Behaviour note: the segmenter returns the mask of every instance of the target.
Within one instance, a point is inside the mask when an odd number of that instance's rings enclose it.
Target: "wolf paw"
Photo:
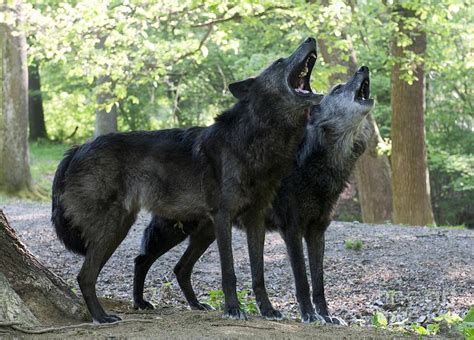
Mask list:
[[[343,320],[337,317],[332,316],[328,315],[325,315],[323,316],[326,322],[326,323],[336,325],[347,326],[347,323]]]
[[[267,320],[275,320],[280,321],[278,320],[283,320],[283,316],[282,313],[277,310],[273,309],[268,309],[270,310],[262,311],[261,310],[261,315]]]
[[[226,308],[224,311],[223,317],[226,318],[230,319],[243,320],[247,320],[247,318],[244,312],[237,307],[233,307],[235,308]]]
[[[109,315],[105,314],[99,318],[96,319],[96,318],[93,319],[94,323],[104,324],[105,323],[111,323],[116,322],[122,320],[121,318],[116,315],[110,314]]]
[[[305,323],[309,323],[318,322],[322,324],[326,324],[324,317],[323,317],[317,313],[313,312],[309,312],[311,313],[306,313],[302,314],[302,322]]]
[[[141,300],[139,301],[135,301],[134,304],[134,309],[149,310],[153,310],[154,308],[154,306],[149,302],[145,300]]]
[[[209,304],[197,302],[197,303],[190,304],[191,309],[194,310],[212,311],[216,310],[215,309],[215,308],[209,305]]]

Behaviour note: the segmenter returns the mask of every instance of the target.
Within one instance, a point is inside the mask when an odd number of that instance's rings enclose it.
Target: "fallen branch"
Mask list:
[[[81,328],[104,328],[111,327],[122,324],[127,323],[135,322],[146,323],[152,323],[156,321],[151,319],[129,319],[125,320],[122,320],[110,323],[102,324],[84,323],[75,325],[71,325],[58,327],[52,327],[40,329],[30,329],[17,326],[18,322],[7,326],[17,331],[27,334],[42,334],[51,332],[55,332],[72,329]]]
[[[230,324],[211,324],[211,326],[218,327],[240,327],[257,329],[268,330],[273,330],[276,328],[272,327],[261,327],[249,325],[241,324],[232,324],[228,323]]]
[[[18,325],[22,324],[19,322],[12,321],[8,321],[6,322],[0,322],[0,327],[6,327]]]

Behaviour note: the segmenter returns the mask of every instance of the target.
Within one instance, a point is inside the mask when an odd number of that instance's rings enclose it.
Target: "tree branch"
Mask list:
[[[196,28],[210,26],[221,23],[234,20],[238,20],[244,18],[243,16],[238,13],[235,13],[235,14],[229,17],[225,18],[226,17],[221,17],[214,20],[208,21],[208,22],[191,25],[191,27]],[[261,12],[251,16],[249,17],[260,17],[266,14],[271,11],[280,9],[284,10],[287,9],[291,9],[291,7],[285,6],[272,6],[270,7],[269,7],[265,10]]]

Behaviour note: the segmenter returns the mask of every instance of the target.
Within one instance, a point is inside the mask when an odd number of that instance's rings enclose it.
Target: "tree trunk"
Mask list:
[[[396,60],[391,77],[392,137],[393,202],[394,223],[417,225],[424,225],[433,224],[434,220],[431,203],[429,178],[426,155],[424,118],[425,104],[425,76],[423,63],[413,63],[410,68],[416,78],[411,85],[400,77],[402,73],[400,59],[406,57],[406,54],[411,52],[423,57],[426,50],[426,32],[422,31],[421,27],[405,28],[404,20],[416,18],[414,12],[400,6],[396,9],[400,17],[398,24],[400,33],[408,35],[412,41],[411,45],[404,47],[398,46],[396,38],[392,45],[392,55]]]
[[[0,312],[10,318],[17,318],[21,316],[30,322],[34,322],[34,318],[22,312],[28,309],[35,318],[41,322],[46,323],[51,320],[71,319],[76,320],[83,320],[87,319],[87,313],[80,300],[59,277],[43,266],[26,248],[17,237],[15,231],[10,227],[2,210],[0,210],[0,282],[6,278],[9,287],[2,287],[0,298]]]
[[[368,143],[368,147],[364,154],[359,159],[356,164],[355,174],[357,183],[363,221],[366,223],[383,223],[392,219],[392,196],[391,173],[390,164],[387,156],[378,154],[378,144],[383,142],[377,125],[371,113],[367,117],[368,121],[371,125],[374,132]]]
[[[0,24],[0,162],[3,162],[4,138],[4,97],[3,92],[4,74],[3,65],[4,55],[4,51],[3,47],[4,45],[5,29],[4,24]],[[5,181],[3,168],[0,164],[0,191],[3,187],[3,184]]]
[[[44,119],[43,102],[42,98],[40,78],[39,69],[39,63],[35,61],[28,68],[29,92],[29,137],[30,141],[36,141],[40,139],[48,139],[47,135],[45,123]]]
[[[117,118],[118,114],[116,105],[113,105],[108,111],[103,107],[111,97],[111,89],[113,85],[111,77],[108,75],[103,75],[96,78],[97,96],[96,100],[97,104],[94,137],[118,131]],[[108,36],[105,34],[99,34],[97,43],[95,48],[99,50],[104,48],[105,41]]]
[[[3,136],[0,166],[0,178],[4,181],[7,191],[12,192],[17,192],[23,190],[32,190],[32,184],[28,156],[28,79],[26,59],[26,39],[22,30],[22,10],[21,1],[15,0],[15,12],[6,10],[10,14],[15,13],[15,27],[10,27],[3,24],[2,34],[3,74],[3,108],[2,112],[3,118],[3,128],[2,132]]]
[[[367,150],[359,159],[356,164],[355,174],[362,214],[362,220],[366,223],[382,223],[391,219],[392,207],[392,193],[390,164],[386,155],[380,155],[377,150],[379,142],[383,142],[377,124],[370,112],[367,118],[374,132],[369,141]],[[332,49],[331,54],[324,40],[319,39],[319,49],[326,63],[346,66],[347,73],[337,73],[332,75],[330,79],[331,83],[345,82],[357,71],[357,64],[356,53],[350,44],[349,51],[344,52],[337,49]],[[346,61],[341,60],[341,55],[349,55],[349,59]],[[349,37],[346,39],[351,42]]]
[[[112,105],[109,112],[102,106],[111,98],[111,96],[108,90],[101,90],[97,95],[97,100],[96,117],[95,124],[94,137],[118,131],[117,122],[117,109],[116,105]],[[111,82],[110,77],[105,76],[99,78],[96,83],[98,87],[102,87],[106,84]]]

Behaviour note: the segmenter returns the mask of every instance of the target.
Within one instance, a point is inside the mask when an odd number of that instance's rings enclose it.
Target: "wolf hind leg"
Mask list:
[[[214,308],[207,304],[199,302],[193,289],[191,282],[191,276],[194,266],[199,259],[214,241],[215,237],[212,222],[208,221],[201,223],[200,228],[191,234],[188,246],[185,252],[174,269],[174,272],[181,289],[192,310],[214,310]]]
[[[155,216],[144,232],[142,243],[142,253],[135,258],[133,289],[134,309],[155,309],[152,304],[144,299],[143,295],[145,279],[149,270],[155,261],[161,256],[185,240],[190,235],[175,227],[176,221],[159,218]]]
[[[127,216],[120,221],[120,215],[116,214],[119,218],[112,218],[107,223],[102,225],[102,235],[96,238],[89,243],[85,259],[77,279],[83,296],[89,311],[92,317],[94,322],[101,323],[109,323],[121,320],[118,316],[106,313],[100,303],[97,297],[96,288],[97,279],[102,269],[109,259],[126,236],[130,227],[133,223],[135,218],[132,214]],[[113,214],[109,212],[107,215],[112,216]],[[106,237],[109,235],[113,235],[113,237]]]
[[[328,324],[347,325],[344,320],[330,315],[327,305],[324,289],[324,274],[323,265],[325,245],[325,230],[329,222],[322,226],[318,225],[310,225],[310,226],[305,237],[306,241],[310,268],[313,296],[313,302],[316,307],[316,311],[322,316]]]

